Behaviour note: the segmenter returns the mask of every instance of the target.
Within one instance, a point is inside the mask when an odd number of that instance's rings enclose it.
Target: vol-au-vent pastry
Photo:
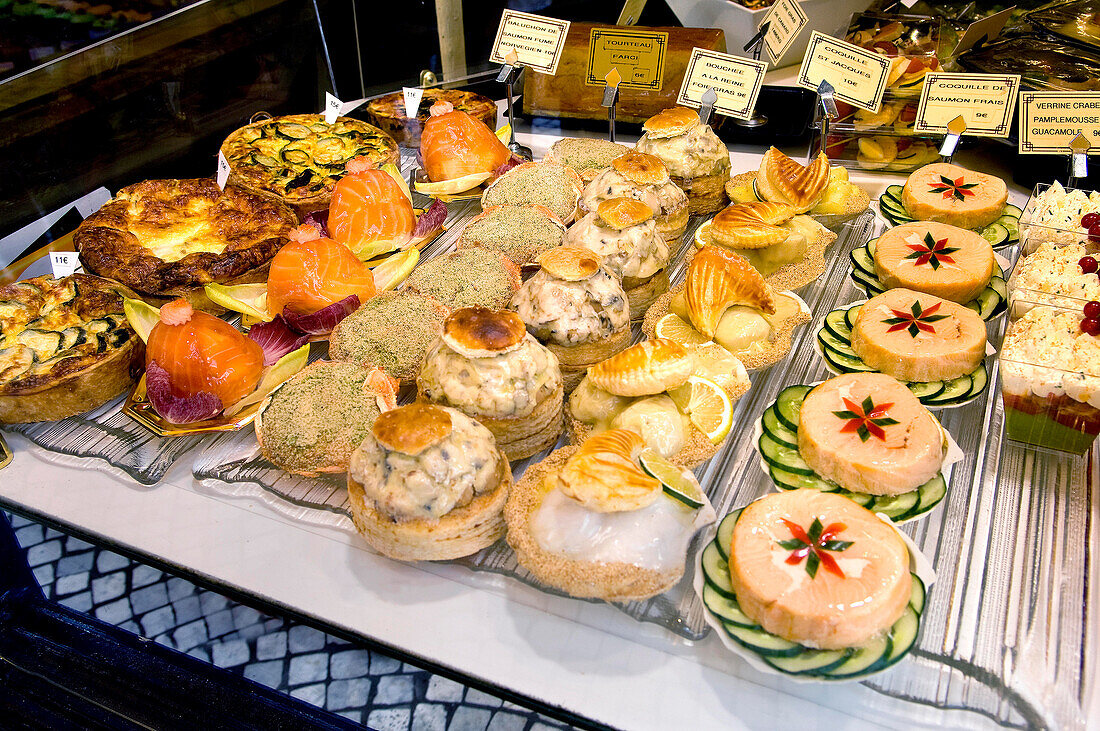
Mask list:
[[[720,209],[727,200],[724,186],[729,179],[730,163],[728,150],[709,125],[703,124],[695,110],[677,106],[663,111],[643,123],[644,133],[636,145],[636,151],[657,157],[664,163],[673,182],[688,195],[690,213],[711,213]]]
[[[443,331],[426,355],[417,380],[420,399],[457,409],[478,420],[491,431],[504,454],[511,460],[530,457],[555,443],[561,431],[563,394],[561,373],[556,356],[527,332],[524,322],[515,312],[476,307],[455,310],[444,323]]]
[[[613,160],[629,152],[629,148],[624,145],[600,138],[564,138],[558,140],[552,145],[543,158],[543,162],[551,162],[568,167],[575,171],[586,184],[590,181]]]
[[[866,191],[851,183],[846,169],[839,166],[831,167],[823,151],[808,164],[804,166],[772,146],[762,158],[759,169],[734,176],[725,187],[734,204],[757,200],[788,204],[798,213],[806,213],[827,227],[833,228],[859,215],[868,209],[870,198]]]
[[[504,204],[490,207],[469,221],[455,244],[459,249],[476,246],[502,253],[518,266],[530,264],[544,251],[561,245],[565,236],[566,226],[547,207],[539,205],[521,205]]]
[[[691,468],[712,457],[728,433],[732,422],[732,404],[748,390],[749,382],[742,365],[735,359],[722,365],[736,372],[727,387],[706,373],[702,358],[693,350],[667,339],[650,339],[634,345],[588,369],[587,375],[569,397],[566,407],[567,426],[572,444],[579,444],[595,433],[619,427],[637,432],[655,452],[679,465]]]
[[[649,598],[672,587],[683,575],[689,543],[697,531],[715,520],[714,512],[691,472],[662,460],[646,450],[645,440],[631,430],[615,429],[592,436],[579,446],[561,448],[527,470],[512,491],[505,508],[507,539],[521,564],[539,580],[574,597],[622,601]]]
[[[743,257],[762,274],[769,285],[778,289],[797,289],[817,279],[825,270],[824,251],[838,236],[808,216],[796,213],[796,209],[785,203],[755,201],[730,205],[696,230],[695,244],[699,249],[709,245],[722,246]]]
[[[670,254],[668,242],[657,233],[654,212],[647,204],[632,198],[622,197],[602,201],[593,212],[587,214],[566,232],[565,245],[585,248],[600,256],[607,268],[620,278],[629,301],[631,319],[640,319],[650,304],[662,293],[667,290],[669,282],[666,268]]]
[[[689,217],[688,201],[687,196],[671,179],[663,162],[657,157],[634,150],[615,158],[588,183],[581,198],[580,207],[583,212],[593,212],[603,201],[615,198],[625,197],[637,199],[649,205],[655,212],[657,230],[671,245],[679,243],[686,229]]]
[[[902,287],[930,294],[962,304],[975,299],[989,284],[994,272],[995,258],[990,242],[977,233],[948,224],[929,221],[916,221],[888,229],[876,240],[873,258],[875,272],[885,288]]]
[[[457,410],[433,404],[414,403],[382,413],[351,456],[348,472],[348,496],[354,523],[367,542],[385,556],[402,560],[445,560],[467,556],[495,543],[505,532],[503,510],[512,482],[510,465],[488,428]]]
[[[922,167],[910,174],[903,188],[902,201],[907,213],[914,219],[940,222],[966,229],[977,229],[987,226],[1001,216],[1007,202],[1007,187],[1004,181],[994,176],[969,170],[960,166],[949,163],[934,163]]]
[[[683,283],[657,300],[646,314],[643,330],[648,337],[669,338],[689,348],[708,342],[717,343],[749,369],[763,368],[779,361],[790,351],[793,329],[810,320],[809,310],[798,297],[789,292],[775,292],[765,281],[761,274],[742,257],[722,247],[707,246],[697,252],[688,267]]]
[[[300,371],[275,391],[261,406],[254,423],[257,440],[265,457],[285,471],[310,477],[319,473],[346,471],[351,453],[361,443],[379,414],[396,406],[396,381],[379,369],[370,369],[353,362],[318,361]]]
[[[581,247],[562,246],[545,252],[536,259],[541,269],[524,284],[513,298],[510,307],[517,312],[529,331],[559,359],[566,394],[571,392],[584,376],[588,367],[626,348],[631,342],[630,313],[627,297],[617,276],[592,252]]]
[[[566,224],[572,223],[576,217],[578,204],[583,187],[583,182],[578,174],[572,169],[553,162],[531,162],[521,164],[509,170],[490,184],[480,198],[483,209],[503,204],[524,205],[540,205],[546,207],[560,220]]]

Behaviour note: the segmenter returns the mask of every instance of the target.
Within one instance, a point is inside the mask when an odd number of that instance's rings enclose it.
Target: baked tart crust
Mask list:
[[[371,101],[366,105],[366,111],[372,123],[395,140],[398,144],[413,148],[419,148],[421,131],[430,114],[430,107],[438,101],[449,102],[455,110],[462,111],[483,122],[491,130],[495,129],[497,118],[497,108],[492,99],[476,93],[452,89],[429,88],[424,90],[422,100],[414,118],[407,116],[403,93],[395,92]]]

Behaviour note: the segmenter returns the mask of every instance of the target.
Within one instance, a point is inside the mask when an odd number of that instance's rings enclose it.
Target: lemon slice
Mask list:
[[[223,411],[225,417],[231,417],[247,407],[264,399],[280,385],[303,368],[307,363],[311,345],[307,344],[285,355],[274,364],[264,370],[260,382],[254,391]]]
[[[509,144],[511,135],[511,127],[509,122],[496,131],[495,134],[499,141],[506,146]]]
[[[742,362],[725,348],[715,342],[708,342],[696,346],[694,350],[697,364],[695,375],[711,379],[728,391],[732,390],[735,385],[745,385],[749,383],[748,375]]]
[[[159,309],[141,300],[124,298],[124,313],[128,322],[143,342],[147,342],[149,334],[159,320]]]
[[[255,319],[266,321],[272,319],[267,310],[267,283],[262,283],[235,285],[230,286],[213,283],[204,286],[204,290],[207,296],[212,302],[232,311],[241,313]]]
[[[655,326],[655,337],[668,339],[690,348],[694,346],[709,342],[709,338],[693,328],[687,321],[675,314],[669,313],[660,319]]]
[[[419,260],[419,251],[414,248],[390,256],[372,269],[375,281],[376,289],[380,292],[392,290],[407,278]]]
[[[680,410],[688,416],[692,424],[709,438],[713,443],[718,444],[727,436],[732,426],[733,406],[730,398],[726,391],[712,379],[693,375],[686,384],[670,391],[669,395]]]
[[[701,508],[705,502],[705,497],[699,484],[691,472],[683,470],[663,457],[653,449],[647,448],[641,453],[639,458],[643,470],[662,484],[663,491],[669,496],[690,508],[695,509]]]
[[[397,166],[392,163],[386,163],[380,169],[390,175],[397,183],[406,197],[412,202],[412,194],[406,181]]]
[[[436,182],[415,182],[414,187],[416,191],[428,195],[451,195],[466,192],[476,187],[487,180],[492,176],[492,172],[485,172],[481,173],[475,173],[451,180]]]

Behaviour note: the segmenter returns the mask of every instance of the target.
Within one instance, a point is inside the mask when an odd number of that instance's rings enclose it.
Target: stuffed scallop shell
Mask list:
[[[830,165],[823,151],[807,166],[799,163],[772,146],[763,157],[756,181],[761,197],[770,201],[781,201],[790,204],[797,213],[805,213],[815,206],[824,195],[829,182]]]
[[[775,304],[762,275],[746,259],[720,247],[708,246],[700,250],[693,259],[686,274],[685,293],[688,315],[692,325],[709,338],[713,338],[720,319],[731,306],[742,305],[770,314],[775,314]]]
[[[588,377],[595,386],[614,395],[632,397],[657,394],[683,384],[694,373],[696,362],[694,354],[683,346],[671,340],[658,338],[640,342],[588,369]]]
[[[627,429],[612,429],[592,436],[570,457],[558,477],[558,488],[567,496],[576,500],[588,509],[601,513],[637,510],[652,504],[660,494],[660,482],[647,474],[637,465],[638,456],[646,446],[645,440],[635,432]]]
[[[763,248],[784,242],[790,235],[790,231],[782,226],[794,216],[795,212],[791,206],[779,203],[763,202],[750,202],[731,205],[717,214],[712,222],[711,233],[716,242],[733,249],[752,249]]]

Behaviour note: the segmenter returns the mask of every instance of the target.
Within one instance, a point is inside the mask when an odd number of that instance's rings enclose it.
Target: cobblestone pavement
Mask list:
[[[570,728],[527,709],[379,653],[366,650],[312,628],[270,616],[152,568],[16,516],[9,516],[18,540],[47,598],[244,676],[252,680],[341,715],[379,731],[555,731]]]

